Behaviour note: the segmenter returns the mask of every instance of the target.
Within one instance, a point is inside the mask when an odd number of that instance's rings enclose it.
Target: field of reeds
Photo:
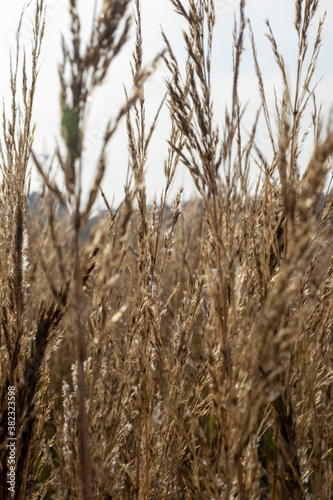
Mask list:
[[[186,68],[181,68],[168,37],[163,33],[165,50],[146,67],[143,63],[140,0],[105,0],[96,15],[88,45],[83,44],[78,0],[70,0],[71,38],[63,43],[63,60],[59,68],[60,86],[61,139],[53,154],[54,176],[40,162],[34,147],[33,110],[45,24],[45,0],[36,0],[32,52],[28,58],[20,50],[20,26],[10,71],[11,103],[5,103],[1,141],[0,258],[0,499],[178,499],[205,500],[216,499],[329,500],[333,494],[333,369],[333,203],[329,183],[332,172],[333,128],[323,126],[313,78],[320,51],[323,20],[318,17],[318,0],[295,0],[295,19],[290,21],[299,42],[294,86],[290,84],[284,59],[269,23],[265,29],[281,76],[283,92],[270,104],[244,0],[240,1],[233,32],[233,83],[223,123],[216,124],[211,84],[212,41],[215,21],[214,0],[169,1],[185,24],[183,39],[187,51]],[[82,153],[89,98],[112,71],[112,64],[129,37],[131,22],[137,31],[131,64],[133,85],[124,95],[124,106],[108,122],[94,172],[94,181],[86,197],[83,181],[87,167]],[[127,180],[122,203],[116,208],[102,184],[109,160],[106,150],[121,122],[126,122],[129,155]],[[147,156],[162,107],[169,109],[171,123],[167,157],[163,159],[165,184],[161,195],[151,203],[145,181]],[[238,92],[244,38],[251,41],[261,107],[247,136],[243,130],[244,110]],[[165,97],[151,124],[146,119],[145,83],[159,63],[166,65]],[[169,203],[173,180],[180,165],[186,166],[196,186],[197,196],[190,200],[180,191]],[[304,115],[312,115],[311,150],[305,166],[299,160],[303,143]],[[44,187],[33,208],[30,203],[30,167],[38,171]],[[260,118],[268,130],[271,155],[257,147],[256,134]],[[98,222],[90,223],[94,205],[102,197],[106,210]],[[315,43],[308,42],[311,29]],[[258,175],[253,189],[253,171]]]

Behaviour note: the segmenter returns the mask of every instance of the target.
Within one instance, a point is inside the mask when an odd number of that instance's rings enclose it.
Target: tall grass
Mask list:
[[[323,20],[317,20],[318,0],[296,1],[294,26],[299,40],[294,89],[287,78],[286,65],[268,21],[267,36],[283,82],[282,95],[276,96],[274,119],[258,60],[255,37],[241,0],[233,31],[233,85],[223,124],[216,126],[211,79],[212,44],[215,19],[214,0],[169,1],[185,24],[183,35],[187,53],[186,68],[182,70],[167,36],[162,33],[166,49],[144,68],[140,0],[105,0],[100,12],[97,4],[89,43],[84,46],[77,0],[70,0],[71,40],[63,43],[63,61],[59,69],[60,83],[61,140],[52,160],[62,174],[63,186],[43,169],[34,151],[32,114],[45,21],[45,1],[37,0],[30,70],[20,51],[20,26],[17,35],[17,49],[10,68],[12,99],[9,116],[4,108],[1,152],[0,371],[1,438],[0,445],[1,498],[8,498],[7,387],[16,387],[16,487],[12,498],[129,499],[332,499],[332,414],[332,332],[333,322],[332,195],[324,190],[330,173],[333,148],[333,131],[323,130],[312,81],[320,50]],[[112,63],[129,37],[133,6],[136,35],[131,65],[133,88],[125,90],[123,108],[108,122],[88,197],[83,196],[83,179],[87,167],[83,151],[89,99],[112,71]],[[250,36],[262,115],[270,136],[271,161],[256,143],[259,113],[247,138],[243,132],[244,111],[238,92],[244,39]],[[107,165],[106,149],[122,119],[126,122],[129,156],[127,181],[121,206],[113,207],[101,187]],[[168,106],[171,123],[162,194],[149,205],[145,176],[147,157],[162,107]],[[167,67],[166,94],[150,124],[146,120],[145,82],[161,60]],[[169,193],[180,162],[188,168],[197,189],[197,198],[184,203],[182,189],[169,207]],[[305,112],[312,107],[314,133],[312,151],[305,169],[299,165]],[[35,209],[28,208],[30,163],[37,169],[45,186]],[[87,232],[86,227],[100,192],[108,213]],[[261,172],[254,191],[249,188],[254,166]],[[308,41],[314,20],[318,27],[313,47]],[[274,133],[273,119],[277,121],[278,133]]]

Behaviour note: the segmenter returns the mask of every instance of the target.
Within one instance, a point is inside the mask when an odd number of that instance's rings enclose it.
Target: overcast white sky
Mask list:
[[[60,36],[68,27],[67,0],[48,0],[47,22],[35,111],[35,120],[37,127],[35,148],[38,153],[52,153],[59,127],[59,91],[57,65],[61,59]],[[268,40],[264,35],[266,31],[265,19],[269,18],[281,52],[285,55],[290,81],[294,81],[297,56],[297,43],[293,27],[294,13],[294,0],[247,0],[246,14],[251,20],[255,36],[264,79],[268,94],[272,97],[274,85],[279,86],[280,76],[273,60]],[[92,173],[96,153],[106,120],[115,112],[123,98],[122,84],[130,85],[129,60],[133,46],[133,39],[118,58],[111,70],[107,83],[93,98],[91,119],[86,146],[86,188]],[[234,9],[238,8],[239,0],[216,0],[216,24],[212,75],[216,120],[222,122],[225,106],[230,96],[231,80],[231,46]],[[159,29],[162,25],[179,59],[184,56],[184,45],[181,33],[181,24],[169,0],[142,0],[143,33],[145,60],[149,62],[163,45]],[[333,38],[333,0],[321,0],[319,10],[321,14],[326,10],[327,14],[321,56],[316,75],[317,81],[322,77],[317,96],[327,113],[333,103],[333,67],[332,60]],[[0,93],[6,101],[9,97],[9,50],[14,47],[15,34],[21,10],[25,2],[21,0],[13,0],[0,6],[0,68],[1,72]],[[115,203],[119,202],[122,198],[128,158],[124,123],[112,142],[109,152],[109,165],[104,188],[110,200],[115,193]],[[163,161],[165,157],[169,126],[167,109],[161,116],[148,160],[148,171],[147,182],[150,195],[158,193],[163,179]],[[256,78],[247,34],[240,81],[240,91],[243,105],[248,101],[247,123],[250,130],[253,117],[259,105]],[[161,65],[154,77],[147,83],[146,96],[148,107],[148,119],[154,114],[164,93],[163,82],[165,71]],[[80,0],[84,28],[91,26],[93,0]],[[22,29],[23,38],[29,41],[31,34],[31,22],[34,4],[33,0]],[[188,196],[193,190],[186,173],[180,171],[174,186],[185,183]],[[267,139],[265,127],[261,126],[258,139],[264,148]],[[32,189],[39,189],[38,177],[34,174]],[[317,29],[313,26],[314,35]]]

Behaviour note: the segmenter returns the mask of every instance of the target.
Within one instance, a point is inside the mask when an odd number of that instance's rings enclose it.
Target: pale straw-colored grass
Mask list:
[[[70,0],[71,42],[63,44],[63,61],[60,67],[61,141],[52,160],[63,176],[64,189],[42,167],[33,151],[32,113],[44,26],[44,0],[37,0],[31,70],[22,62],[19,46],[11,68],[12,105],[9,116],[4,110],[1,155],[0,367],[1,379],[0,498],[8,498],[6,476],[7,387],[16,386],[17,469],[15,498],[108,499],[325,499],[332,498],[332,414],[332,322],[333,318],[332,197],[324,194],[333,150],[333,132],[323,132],[317,107],[313,79],[320,48],[323,22],[317,20],[318,1],[295,1],[295,25],[298,41],[295,88],[290,87],[285,63],[269,22],[266,33],[282,77],[282,93],[271,106],[261,71],[254,34],[245,14],[245,2],[241,0],[233,32],[233,87],[223,123],[217,129],[211,83],[212,44],[215,16],[213,0],[170,0],[170,4],[185,21],[184,38],[188,58],[183,73],[164,32],[165,51],[146,68],[143,64],[140,0],[105,0],[95,19],[87,46],[83,45],[77,0]],[[88,98],[112,70],[112,63],[129,36],[132,5],[137,32],[132,61],[133,88],[125,91],[123,108],[108,122],[87,200],[82,196],[85,161],[82,153]],[[238,92],[243,45],[250,36],[264,123],[269,135],[273,158],[270,162],[256,144],[259,113],[247,138],[242,129],[244,110]],[[108,163],[106,149],[123,117],[126,122],[129,153],[128,177],[121,206],[113,208],[101,186]],[[168,154],[164,162],[164,186],[160,198],[149,204],[145,175],[149,149],[162,106],[169,106],[171,123]],[[150,124],[146,122],[145,81],[162,59],[167,67],[166,94]],[[169,192],[180,161],[189,169],[198,192],[197,199],[183,203],[181,190],[169,206]],[[298,163],[305,110],[313,105],[313,151],[304,172]],[[30,159],[40,173],[45,188],[34,209],[28,209]],[[87,231],[92,211],[99,192],[105,203],[107,214]],[[255,190],[250,192],[251,171],[256,166],[261,172]],[[313,46],[308,39],[314,20],[319,24]],[[276,136],[272,121],[279,123]]]

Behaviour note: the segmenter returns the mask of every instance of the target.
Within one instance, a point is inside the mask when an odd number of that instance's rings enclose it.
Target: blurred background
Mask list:
[[[60,135],[58,64],[62,61],[61,34],[68,39],[68,0],[47,0],[46,28],[34,112],[36,127],[35,151],[46,169]],[[274,88],[281,97],[281,77],[273,57],[265,23],[268,17],[280,51],[284,55],[289,79],[293,83],[296,78],[297,50],[297,39],[294,27],[294,2],[290,0],[247,0],[246,12],[251,22],[257,44],[258,56],[269,102],[271,102],[272,120],[274,125]],[[124,100],[124,84],[129,91],[131,87],[130,60],[134,45],[135,26],[133,22],[131,38],[112,66],[106,83],[91,98],[91,109],[84,146],[85,173],[84,178],[86,191],[92,181],[96,160],[106,124],[110,117],[114,116]],[[230,101],[232,82],[232,33],[235,13],[238,14],[239,0],[216,0],[216,24],[213,51],[212,82],[216,124],[222,127],[226,107]],[[148,64],[163,47],[161,28],[165,32],[182,67],[185,53],[182,32],[184,26],[169,0],[141,0],[142,12],[144,61]],[[0,27],[0,67],[1,73],[0,90],[6,109],[10,110],[10,53],[15,54],[17,27],[25,1],[16,0],[1,6]],[[322,104],[324,125],[332,105],[333,73],[332,57],[333,35],[333,6],[330,0],[320,0],[319,11],[321,16],[327,11],[321,54],[314,81],[318,81],[317,104]],[[117,204],[122,200],[128,161],[126,129],[124,119],[108,149],[108,170],[103,183],[103,188],[109,200]],[[151,146],[147,166],[147,182],[150,199],[159,194],[163,181],[163,164],[167,151],[167,141],[170,127],[168,110],[166,105],[161,114]],[[247,31],[239,84],[239,91],[242,105],[247,107],[243,123],[244,138],[251,129],[260,102],[249,36]],[[166,69],[161,62],[155,73],[146,84],[147,124],[148,128],[165,93],[164,79],[168,77]],[[26,10],[21,29],[21,48],[29,52],[35,3],[33,0]],[[80,0],[79,5],[82,18],[83,39],[89,35],[93,18],[94,0]],[[185,199],[195,195],[195,189],[187,172],[182,166],[178,171],[171,194],[175,194],[180,185],[185,187]],[[263,120],[260,120],[257,132],[257,146],[269,156],[270,148],[268,134]],[[306,163],[308,151],[307,140],[311,142],[311,111],[308,115],[308,137],[299,161]],[[32,191],[41,190],[41,184],[37,173],[32,171]],[[311,29],[314,38],[318,28],[315,24]],[[256,183],[255,171],[251,182]],[[102,207],[100,200],[96,210]]]

